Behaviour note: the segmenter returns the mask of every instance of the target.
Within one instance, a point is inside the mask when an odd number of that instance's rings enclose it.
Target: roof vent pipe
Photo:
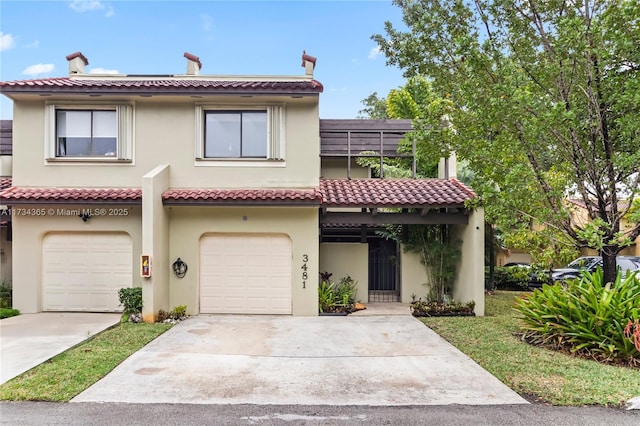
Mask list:
[[[69,75],[84,74],[85,72],[84,67],[89,64],[87,58],[80,52],[76,52],[65,56],[69,64]]]
[[[316,58],[309,55],[304,51],[303,50],[302,59],[302,64],[301,66],[305,68],[305,74],[312,77],[315,68],[316,62]]]
[[[186,53],[185,51],[184,56],[187,60],[187,70],[186,74],[189,75],[199,75],[200,69],[202,68],[202,64],[200,61],[199,57],[187,52]]]

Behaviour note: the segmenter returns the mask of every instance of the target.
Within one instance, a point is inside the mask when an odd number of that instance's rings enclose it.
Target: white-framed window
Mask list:
[[[106,105],[84,105],[52,103],[47,105],[46,123],[45,128],[47,144],[45,155],[48,161],[62,160],[73,161],[128,161],[132,160],[133,106],[128,104]]]
[[[280,106],[252,107],[227,107],[200,105],[196,109],[196,159],[201,160],[284,160],[285,135],[284,108]]]

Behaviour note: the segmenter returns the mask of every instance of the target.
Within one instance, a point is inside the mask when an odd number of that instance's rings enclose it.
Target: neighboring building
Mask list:
[[[364,302],[377,299],[410,301],[411,294],[426,295],[425,272],[416,257],[377,237],[371,228],[388,223],[451,224],[464,245],[454,296],[456,300],[476,302],[476,315],[484,314],[483,255],[483,210],[468,210],[463,205],[476,194],[455,179],[374,179],[353,160],[375,140],[393,155],[398,138],[407,130],[407,122],[355,120],[319,120],[318,107],[322,85],[313,78],[316,59],[303,53],[303,76],[200,76],[200,58],[186,52],[187,74],[146,76],[85,74],[86,58],[79,52],[68,56],[70,77],[0,83],[0,91],[13,101],[13,186],[0,193],[0,203],[13,207],[12,223],[14,307],[25,313],[45,311],[119,311],[117,289],[139,285],[143,290],[145,321],[153,321],[158,310],[186,304],[189,314],[218,313],[318,315],[318,273],[329,270],[336,279],[347,274],[359,282],[358,298]],[[403,213],[387,213],[384,208],[401,208]]]
[[[567,204],[571,215],[572,224],[573,223],[579,226],[583,226],[590,222],[588,211],[584,201],[576,199],[569,199]],[[634,240],[630,246],[624,248],[619,254],[621,255],[640,256],[640,236]],[[621,231],[625,232],[625,231],[629,232],[631,228],[636,225],[629,223],[624,217],[621,221]],[[580,255],[598,255],[597,250],[585,248],[580,250]],[[629,201],[624,199],[618,202],[618,211],[624,211],[629,205]],[[606,211],[610,212],[610,206],[608,206]]]

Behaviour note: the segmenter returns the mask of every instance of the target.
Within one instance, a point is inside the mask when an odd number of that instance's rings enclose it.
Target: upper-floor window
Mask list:
[[[267,111],[205,111],[204,158],[267,158],[268,131],[267,127]]]
[[[56,157],[95,157],[99,156],[116,157],[117,149],[117,119],[115,110],[56,110]]]
[[[197,138],[196,155],[197,159],[216,160],[283,160],[285,141],[284,108],[280,106],[229,108],[214,106],[198,106],[196,111],[197,121]]]
[[[133,107],[127,104],[117,105],[85,105],[52,103],[47,105],[46,130],[47,136],[46,159],[50,161],[58,160],[79,161],[107,161],[132,160],[132,147]]]

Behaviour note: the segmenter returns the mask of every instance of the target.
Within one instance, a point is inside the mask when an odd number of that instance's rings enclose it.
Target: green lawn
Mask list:
[[[513,334],[517,332],[517,314],[512,308],[514,299],[521,293],[500,291],[493,295],[486,296],[486,317],[443,317],[421,318],[423,322],[515,391],[529,399],[560,405],[580,406],[585,405],[595,405],[620,406],[633,397],[640,396],[640,370],[601,364],[597,362],[573,357],[530,345],[521,341]]]
[[[0,386],[0,400],[22,400],[55,401],[65,402],[71,399],[100,379],[128,357],[171,327],[171,325],[161,323],[151,324],[122,323],[93,337],[86,342],[63,353]]]

